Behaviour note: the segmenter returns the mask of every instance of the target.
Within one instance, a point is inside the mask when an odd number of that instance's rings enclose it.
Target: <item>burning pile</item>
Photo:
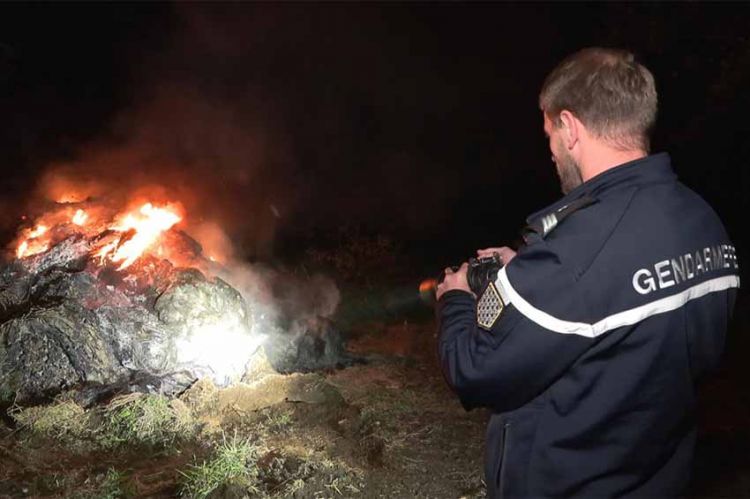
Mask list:
[[[165,248],[169,247],[163,237],[167,231],[183,220],[181,205],[174,203],[166,203],[162,206],[154,206],[151,202],[137,203],[136,207],[114,215],[102,205],[88,201],[81,203],[56,203],[55,207],[38,219],[34,225],[21,231],[17,241],[15,253],[16,258],[23,259],[48,251],[52,246],[73,235],[81,235],[89,239],[92,251],[99,260],[100,266],[110,263],[118,263],[118,270],[123,270],[130,266],[139,258],[150,255],[164,256]],[[86,204],[86,208],[78,207]]]
[[[179,392],[200,377],[210,376],[220,384],[240,376],[263,338],[256,330],[254,315],[239,292],[213,274],[219,265],[204,255],[201,246],[178,227],[186,215],[178,203],[137,202],[120,213],[90,199],[82,202],[57,203],[21,232],[15,245],[15,257],[0,273],[0,400],[14,400],[19,403],[48,398],[71,388],[91,401],[113,392],[137,389],[167,393]]]

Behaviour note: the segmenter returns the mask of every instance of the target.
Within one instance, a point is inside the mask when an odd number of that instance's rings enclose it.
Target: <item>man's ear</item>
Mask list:
[[[560,112],[559,118],[561,122],[561,129],[564,145],[568,150],[572,150],[580,138],[580,122],[569,110],[564,110]]]

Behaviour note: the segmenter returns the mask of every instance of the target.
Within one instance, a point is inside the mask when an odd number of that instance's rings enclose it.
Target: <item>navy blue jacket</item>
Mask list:
[[[665,152],[620,165],[586,182],[546,209],[528,218],[529,223],[542,227],[499,273],[495,286],[504,307],[493,325],[477,325],[477,300],[468,293],[452,289],[438,302],[439,352],[444,375],[466,408],[487,407],[493,412],[487,431],[485,470],[489,497],[611,497],[615,496],[666,497],[681,494],[688,480],[695,438],[694,411],[696,381],[718,363],[739,282],[736,253],[716,213],[697,195],[678,181]],[[559,220],[556,214],[586,195],[594,202]]]

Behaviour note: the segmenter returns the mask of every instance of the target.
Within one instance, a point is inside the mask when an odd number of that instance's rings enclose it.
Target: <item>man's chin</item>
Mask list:
[[[560,162],[556,162],[556,168],[560,183],[562,193],[566,195],[583,183],[578,167],[574,164],[567,166],[563,165],[562,167]]]

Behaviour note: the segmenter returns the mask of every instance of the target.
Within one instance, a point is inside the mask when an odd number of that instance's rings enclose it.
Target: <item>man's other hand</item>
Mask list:
[[[445,268],[445,277],[442,283],[439,284],[436,290],[436,298],[439,300],[442,295],[448,291],[453,290],[462,290],[467,292],[473,294],[468,284],[467,275],[468,265],[465,261],[455,273],[451,268]]]
[[[477,250],[477,256],[481,258],[486,257],[491,257],[494,253],[498,253],[500,256],[501,263],[507,266],[516,255],[516,251],[506,246],[502,247],[481,249]]]

